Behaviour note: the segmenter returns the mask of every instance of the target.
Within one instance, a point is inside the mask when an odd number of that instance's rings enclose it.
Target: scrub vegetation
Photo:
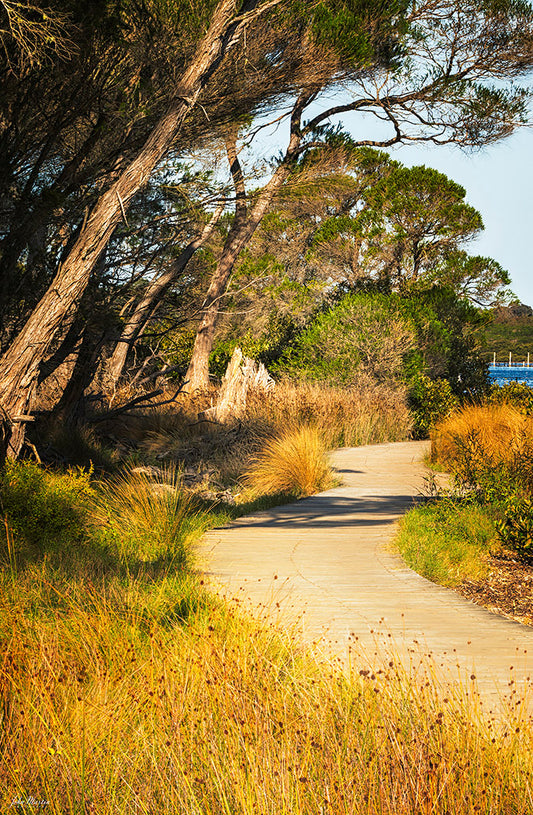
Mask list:
[[[523,709],[510,697],[506,720],[480,712],[474,684],[445,697],[433,679],[431,662],[408,678],[394,661],[370,671],[366,655],[354,653],[351,670],[343,675],[335,663],[317,662],[292,636],[268,623],[248,620],[236,603],[228,605],[207,592],[194,568],[194,539],[214,518],[204,513],[190,513],[185,525],[182,495],[144,505],[149,481],[137,475],[112,485],[95,484],[80,471],[61,476],[23,463],[8,469],[2,480],[3,512],[1,597],[6,613],[1,615],[2,805],[36,812],[43,806],[54,815],[121,812],[262,813],[421,813],[528,812],[531,808],[533,745]],[[29,487],[37,494],[32,518],[26,518],[20,499]],[[118,521],[126,526],[126,545],[114,535]],[[150,549],[145,524],[159,530]]]

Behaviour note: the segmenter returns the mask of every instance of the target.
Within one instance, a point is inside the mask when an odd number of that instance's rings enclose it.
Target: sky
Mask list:
[[[465,152],[455,146],[417,145],[400,145],[389,150],[392,157],[408,166],[424,164],[444,173],[466,189],[466,200],[481,213],[486,228],[480,237],[464,246],[470,253],[495,258],[510,275],[512,291],[520,301],[533,307],[533,126],[521,128],[509,137],[479,150]],[[284,123],[264,130],[254,144],[254,156],[271,154],[286,147],[287,125]],[[363,136],[361,124],[365,131],[370,123],[359,115],[357,119],[343,121],[343,126],[355,136]]]

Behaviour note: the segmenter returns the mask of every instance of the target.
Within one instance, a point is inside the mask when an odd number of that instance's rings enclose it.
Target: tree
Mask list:
[[[68,313],[82,296],[94,267],[118,223],[124,218],[126,209],[134,196],[146,182],[155,167],[172,145],[186,118],[223,59],[239,40],[246,25],[253,18],[278,4],[279,0],[246,0],[237,12],[234,0],[219,0],[211,13],[207,30],[197,47],[195,55],[184,71],[173,93],[173,100],[133,159],[127,163],[114,182],[100,197],[81,225],[50,286],[0,361],[2,373],[0,380],[0,452],[17,457],[23,443],[25,419],[32,403],[40,365]]]
[[[321,42],[327,41],[338,60],[332,73],[300,95],[292,110],[289,144],[267,185],[257,194],[247,220],[242,219],[239,234],[234,231],[233,240],[209,287],[188,373],[192,388],[206,388],[208,381],[208,358],[213,342],[218,302],[225,291],[238,255],[252,237],[274,196],[285,183],[305,152],[326,146],[333,129],[326,123],[333,117],[341,117],[349,113],[371,113],[390,129],[381,137],[353,140],[353,147],[372,146],[387,147],[401,142],[420,141],[438,144],[455,143],[465,146],[480,146],[504,137],[525,121],[528,91],[514,86],[504,89],[493,84],[516,79],[529,71],[533,63],[533,10],[528,3],[512,0],[469,2],[454,0],[427,0],[421,3],[407,4],[402,9],[390,7],[388,17],[381,8],[358,8],[357,27],[357,55],[353,50],[353,30],[343,37],[341,21],[343,17],[339,7],[322,7],[314,21],[316,38]],[[334,79],[350,83],[350,101],[324,108],[305,123],[303,117],[309,105],[320,100],[320,93],[329,89]],[[458,231],[474,233],[481,223],[465,204],[456,225]],[[414,269],[419,269],[422,238],[412,243]],[[382,36],[388,25],[389,38]]]

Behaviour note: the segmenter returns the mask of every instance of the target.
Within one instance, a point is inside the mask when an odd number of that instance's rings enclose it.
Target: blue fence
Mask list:
[[[489,365],[489,375],[491,380],[501,385],[507,384],[510,382],[521,382],[533,388],[533,366],[529,367],[521,363],[503,364],[498,363]]]

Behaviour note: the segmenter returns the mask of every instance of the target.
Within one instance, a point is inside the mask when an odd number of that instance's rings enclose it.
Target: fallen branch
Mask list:
[[[133,399],[121,406],[89,419],[90,423],[97,423],[117,416],[130,411],[134,408],[138,408],[151,409],[163,406],[174,402],[177,397],[188,382],[184,381],[170,398],[159,402],[150,402],[150,400],[164,393],[164,389],[158,389],[142,395]]]

